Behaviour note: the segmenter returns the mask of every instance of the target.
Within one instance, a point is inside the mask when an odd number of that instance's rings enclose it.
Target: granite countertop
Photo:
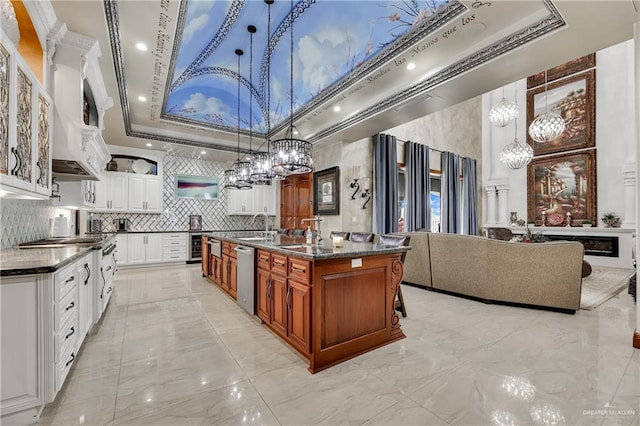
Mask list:
[[[342,248],[334,248],[332,240],[328,237],[323,240],[320,245],[307,246],[305,237],[301,236],[292,237],[278,234],[274,236],[273,240],[256,239],[262,237],[261,233],[253,231],[246,231],[244,232],[219,232],[207,233],[208,236],[242,245],[300,257],[309,259],[318,260],[367,256],[389,253],[393,253],[409,251],[410,247],[387,246],[376,243],[355,243],[345,240]],[[251,238],[249,241],[245,238]]]
[[[70,246],[68,247],[19,249],[16,248],[0,250],[0,276],[14,276],[47,273],[53,272],[73,262],[95,248],[96,247],[88,247]]]
[[[197,234],[224,232],[246,232],[244,231],[227,231],[205,230],[200,231],[178,230],[132,230],[128,231],[108,231],[91,233],[86,235],[102,235],[106,234],[121,235],[131,234],[146,233],[193,233]],[[255,232],[254,230],[250,232]]]

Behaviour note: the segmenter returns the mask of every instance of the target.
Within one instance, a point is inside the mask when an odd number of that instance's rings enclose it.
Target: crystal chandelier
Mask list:
[[[235,52],[238,58],[238,80],[237,103],[237,121],[238,125],[237,132],[237,152],[238,156],[231,169],[225,170],[224,175],[224,183],[223,187],[226,189],[251,189],[253,185],[249,182],[250,170],[250,162],[240,160],[240,88],[241,84],[240,79],[240,59],[244,52],[240,49],[236,49]]]
[[[515,130],[514,141],[504,147],[500,154],[499,159],[504,165],[512,169],[519,169],[529,164],[533,157],[533,150],[530,145],[519,141],[517,137],[517,119],[514,121],[515,125]],[[516,109],[517,107],[517,86],[516,88],[515,96],[516,100]]]
[[[504,85],[503,88],[503,93],[502,100],[490,110],[489,115],[489,119],[491,123],[499,127],[504,127],[519,116],[519,109],[517,105],[507,100],[504,95]]]
[[[530,137],[535,141],[539,143],[547,143],[559,137],[565,131],[565,121],[559,114],[548,111],[547,75],[545,70],[545,113],[536,117],[531,124],[528,130]]]
[[[284,138],[273,141],[273,147],[271,155],[272,170],[277,174],[283,175],[290,174],[303,174],[313,171],[312,160],[312,145],[307,141],[295,137],[297,130],[293,124],[293,118],[294,114],[293,105],[294,94],[293,77],[294,48],[293,25],[294,21],[293,8],[293,0],[290,1],[290,33],[291,31],[290,50],[291,57],[290,64],[290,124],[285,134]]]
[[[257,185],[261,185],[270,184],[272,179],[285,179],[285,174],[276,174],[272,168],[272,164],[270,148],[270,64],[270,49],[267,47],[267,53],[269,57],[267,64],[266,104],[266,115],[265,119],[266,123],[265,143],[267,148],[267,152],[257,152],[252,155],[251,164],[251,181]],[[271,13],[271,6],[275,0],[264,0],[268,6],[267,23],[267,46],[269,47]]]

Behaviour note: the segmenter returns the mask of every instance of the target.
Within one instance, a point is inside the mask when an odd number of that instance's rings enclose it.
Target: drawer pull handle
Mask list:
[[[291,266],[291,271],[293,272],[306,273],[306,268],[300,268],[293,266]]]
[[[108,294],[114,289],[111,287],[109,287],[107,291],[107,295]]]
[[[70,360],[65,364],[65,367],[69,366],[69,364],[70,364],[74,361],[75,357],[75,355],[72,351],[71,356]]]
[[[112,268],[112,266],[108,266],[106,269],[106,271],[110,271]]]
[[[72,276],[66,280],[65,283],[65,284],[74,281],[75,277],[76,276]]]
[[[65,339],[67,339],[75,333],[75,329],[73,326],[70,328],[70,332],[66,335],[65,334]]]
[[[274,266],[284,266],[285,264],[286,263],[282,261],[278,261],[274,260],[273,263]]]
[[[65,311],[67,311],[71,309],[75,306],[75,302],[73,300],[65,309]]]

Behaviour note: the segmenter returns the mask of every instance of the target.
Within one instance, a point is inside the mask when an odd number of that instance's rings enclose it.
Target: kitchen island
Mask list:
[[[394,304],[397,290],[402,278],[402,253],[410,248],[367,243],[352,243],[346,240],[342,248],[334,248],[328,240],[319,245],[305,245],[304,238],[276,235],[268,239],[255,234],[234,232],[203,235],[203,275],[219,286],[235,299],[238,294],[237,269],[251,267],[254,273],[255,313],[262,322],[309,361],[309,371],[314,373],[379,347],[404,338]],[[241,265],[233,253],[238,246],[253,247],[256,253],[253,265]]]

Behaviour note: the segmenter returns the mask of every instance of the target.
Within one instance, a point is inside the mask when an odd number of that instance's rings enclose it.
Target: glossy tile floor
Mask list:
[[[43,412],[40,424],[139,425],[242,424],[336,424],[418,425],[431,424],[510,425],[521,424],[638,425],[640,421],[640,350],[632,349],[631,340],[635,323],[635,306],[626,291],[594,310],[571,315],[529,309],[491,305],[403,286],[409,317],[401,320],[407,338],[314,375],[307,372],[307,363],[212,284],[201,277],[199,265],[119,271],[116,292],[100,325],[87,339],[61,393]]]

